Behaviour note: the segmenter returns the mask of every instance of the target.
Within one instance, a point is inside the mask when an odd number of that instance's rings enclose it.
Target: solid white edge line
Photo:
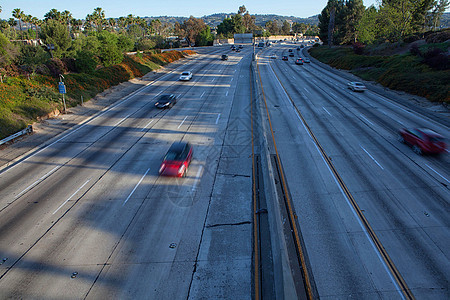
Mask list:
[[[371,154],[367,151],[366,150],[361,144],[360,146],[365,153],[377,164],[380,168],[384,170],[384,169]]]
[[[90,179],[88,180],[80,187],[66,200],[52,213],[54,214],[65,205],[68,201],[84,187],[90,180]]]
[[[188,116],[186,116],[177,128],[178,129],[182,126],[185,121],[187,117]]]
[[[151,168],[148,168],[144,175],[143,175],[139,181],[135,186],[124,202],[122,206],[124,206],[131,197],[137,188],[143,180],[145,176],[146,176],[150,169]]]
[[[443,176],[435,170],[430,166],[428,164],[424,164],[433,171],[442,178],[449,183],[450,183],[450,181],[448,180]]]
[[[14,199],[16,199],[18,198],[32,188],[42,181],[47,177],[51,175],[51,173],[57,169],[58,168],[62,166],[60,165],[58,165],[50,171],[44,175],[32,184],[29,186],[15,197]]]

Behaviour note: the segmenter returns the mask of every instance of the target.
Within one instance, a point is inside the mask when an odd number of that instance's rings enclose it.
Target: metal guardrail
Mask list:
[[[2,145],[14,139],[23,135],[25,135],[33,132],[33,130],[32,125],[28,125],[25,129],[14,134],[4,139],[0,140],[0,145]]]

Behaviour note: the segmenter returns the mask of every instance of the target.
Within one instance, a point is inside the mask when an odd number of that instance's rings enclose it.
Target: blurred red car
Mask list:
[[[399,141],[407,144],[411,146],[414,152],[420,155],[427,153],[441,153],[446,151],[446,144],[443,136],[430,129],[424,128],[420,128],[404,129],[406,128],[399,130]]]
[[[193,153],[193,148],[191,144],[186,142],[174,142],[171,146],[165,156],[159,170],[159,174],[165,176],[185,177],[187,173],[192,157]]]

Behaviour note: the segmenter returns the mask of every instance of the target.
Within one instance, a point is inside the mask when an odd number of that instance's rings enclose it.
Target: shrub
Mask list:
[[[84,50],[77,52],[75,63],[76,70],[81,73],[93,73],[95,70],[97,65],[97,61],[95,55],[89,51],[87,50]]]
[[[363,54],[365,46],[365,45],[359,42],[357,42],[352,45],[354,53],[359,55]]]
[[[46,65],[48,68],[51,75],[52,76],[56,78],[60,76],[59,75],[67,73],[68,70],[67,69],[63,62],[58,58],[53,58],[49,60]]]
[[[415,56],[421,56],[422,54],[417,44],[413,44],[410,48],[410,53]]]
[[[449,29],[439,32],[431,33],[427,35],[426,36],[426,42],[429,43],[442,43],[450,39],[450,30]]]
[[[448,56],[444,53],[442,49],[438,48],[432,48],[427,51],[424,55],[424,62],[431,67],[438,70],[445,70],[449,68],[449,61]]]

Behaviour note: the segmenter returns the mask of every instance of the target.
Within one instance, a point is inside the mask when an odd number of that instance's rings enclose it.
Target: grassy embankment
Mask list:
[[[56,110],[62,111],[62,98],[58,91],[58,79],[50,76],[36,75],[29,77],[6,77],[0,85],[0,140],[23,129],[28,125]],[[86,101],[108,88],[136,77],[140,77],[153,70],[195,52],[189,51],[171,51],[155,54],[148,53],[134,56],[126,56],[121,64],[99,69],[92,74],[78,73],[64,74],[66,89],[66,104],[68,108],[80,104],[82,95]]]
[[[391,89],[403,91],[412,94],[424,97],[433,102],[444,102],[448,104],[450,101],[450,69],[440,70],[434,69],[425,63],[421,56],[414,55],[407,51],[403,54],[399,54],[386,56],[378,55],[359,55],[355,54],[352,48],[344,47],[339,47],[329,48],[324,46],[310,48],[310,54],[317,59],[336,68],[347,70],[365,80],[375,81]],[[447,50],[450,42],[438,44],[425,44],[418,48],[424,53],[430,48],[439,48]]]

